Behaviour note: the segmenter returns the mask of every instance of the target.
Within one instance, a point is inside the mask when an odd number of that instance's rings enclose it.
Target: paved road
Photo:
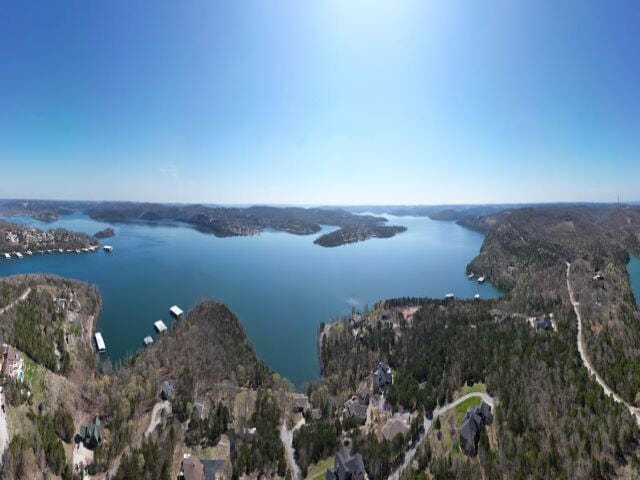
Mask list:
[[[31,288],[29,287],[22,293],[20,297],[8,305],[0,309],[0,315],[4,314],[7,311],[12,308],[19,303],[23,301],[27,298],[31,291]]]
[[[483,392],[472,392],[461,397],[439,409],[435,409],[433,413],[433,419],[430,420],[425,417],[423,427],[424,425],[424,432],[419,438],[415,445],[411,449],[406,452],[403,463],[399,466],[397,470],[389,476],[389,480],[399,480],[405,469],[410,466],[419,447],[423,442],[427,436],[433,421],[440,415],[445,413],[470,398],[479,397],[493,408],[496,402],[493,397]]]
[[[160,413],[165,410],[169,415],[171,412],[171,406],[169,401],[163,401],[155,404],[152,410],[150,423],[145,432],[144,437],[146,437],[153,433],[161,421]]]
[[[286,427],[286,419],[282,424],[280,432],[280,437],[282,442],[285,447],[285,451],[288,463],[294,480],[301,480],[302,476],[299,467],[295,461],[294,450],[292,445],[294,432],[305,424],[305,420],[303,417],[290,431]]]
[[[584,345],[582,331],[582,322],[579,310],[579,302],[575,300],[575,295],[570,282],[570,274],[571,264],[566,261],[567,269],[566,275],[567,279],[567,286],[571,303],[574,309],[578,322],[577,345],[582,362],[589,372],[589,375],[594,377],[599,385],[602,387],[606,395],[610,397],[615,401],[624,405],[634,417],[640,427],[640,409],[629,404],[610,388],[593,367],[587,355]]]

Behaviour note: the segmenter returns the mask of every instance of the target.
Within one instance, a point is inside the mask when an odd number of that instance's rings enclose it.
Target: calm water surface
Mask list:
[[[467,279],[464,270],[466,265],[478,252],[483,239],[482,235],[449,222],[436,222],[426,218],[388,217],[392,223],[408,226],[408,231],[390,239],[376,239],[335,248],[323,248],[313,244],[314,236],[299,236],[269,231],[254,237],[217,238],[180,225],[108,224],[77,214],[46,225],[27,217],[13,217],[9,220],[45,228],[62,227],[91,234],[108,226],[116,229],[116,236],[101,242],[115,246],[113,253],[35,255],[22,260],[0,261],[0,276],[44,271],[97,284],[103,297],[103,309],[97,327],[103,334],[107,347],[107,356],[116,362],[141,347],[143,337],[155,334],[152,322],[161,319],[170,324],[169,307],[176,303],[186,310],[202,300],[211,298],[227,304],[238,315],[258,353],[271,367],[299,385],[318,376],[316,336],[319,323],[351,310],[352,304],[359,308],[385,298],[403,296],[422,296],[441,297],[452,291],[459,297],[473,297],[477,292],[484,298],[500,296],[500,292],[488,283],[481,285]],[[640,274],[640,260],[635,267]],[[639,284],[635,281],[636,299]]]
[[[640,305],[640,257],[634,256],[636,255],[631,255],[629,264],[627,266],[630,279],[631,287],[633,293],[637,304]]]

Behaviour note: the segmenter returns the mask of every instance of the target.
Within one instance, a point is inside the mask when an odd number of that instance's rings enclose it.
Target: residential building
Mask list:
[[[350,457],[346,451],[340,451],[336,454],[334,468],[332,469],[327,469],[325,476],[325,480],[364,480],[366,474],[362,457],[359,453]]]

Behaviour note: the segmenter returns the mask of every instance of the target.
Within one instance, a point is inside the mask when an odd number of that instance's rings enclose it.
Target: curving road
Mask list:
[[[161,421],[161,412],[164,411],[168,414],[171,414],[171,405],[169,401],[159,402],[155,404],[152,410],[150,422],[145,432],[144,436],[145,438],[152,434],[160,423]]]
[[[15,300],[11,303],[4,307],[0,309],[0,315],[4,314],[7,311],[12,308],[19,303],[23,301],[27,298],[31,291],[31,288],[29,287],[22,293],[20,297]]]
[[[584,345],[582,331],[582,322],[579,310],[579,302],[575,300],[575,295],[570,282],[570,275],[571,263],[566,262],[567,268],[566,276],[567,278],[567,286],[571,303],[574,309],[578,322],[577,345],[581,360],[588,371],[589,375],[595,377],[596,382],[601,386],[607,396],[611,397],[615,401],[624,405],[636,420],[640,427],[640,409],[631,405],[611,389],[593,367],[587,355]]]
[[[493,408],[496,402],[493,397],[483,392],[471,392],[440,408],[434,410],[432,420],[430,420],[425,417],[424,422],[424,432],[418,439],[416,443],[411,449],[406,452],[403,463],[387,478],[390,480],[399,480],[402,474],[408,466],[410,466],[419,447],[423,442],[427,436],[433,421],[440,415],[445,413],[456,406],[470,398],[479,397]]]
[[[305,424],[304,416],[290,431],[286,427],[286,419],[283,421],[280,432],[280,437],[285,449],[288,464],[291,470],[293,480],[302,480],[302,475],[300,469],[295,461],[294,450],[292,445],[294,432],[300,428]]]

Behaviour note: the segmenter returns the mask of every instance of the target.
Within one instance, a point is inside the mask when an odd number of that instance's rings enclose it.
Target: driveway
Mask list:
[[[431,420],[425,417],[423,426],[424,428],[424,432],[419,438],[414,446],[406,452],[403,463],[389,476],[389,480],[399,480],[402,474],[408,466],[410,466],[420,445],[421,445],[427,436],[431,427],[433,421],[440,415],[445,413],[470,398],[479,397],[493,408],[496,402],[493,397],[483,392],[472,392],[461,397],[439,409],[435,409],[433,413],[433,419]]]

